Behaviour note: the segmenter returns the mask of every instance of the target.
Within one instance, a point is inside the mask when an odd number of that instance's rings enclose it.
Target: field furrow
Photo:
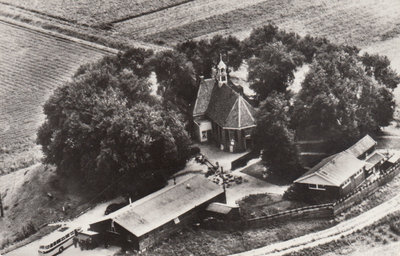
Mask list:
[[[152,34],[180,26],[213,16],[229,12],[236,9],[254,5],[266,0],[229,1],[231,0],[197,0],[184,4],[151,14],[142,16],[119,23],[114,26],[118,34],[134,38],[142,37],[147,35]]]
[[[41,108],[53,90],[68,81],[80,65],[89,62],[94,61],[105,55],[102,51],[64,39],[1,22],[0,23],[0,77],[0,162],[18,162],[18,159],[12,159],[13,154],[19,152],[28,151],[33,147],[35,141],[37,129],[45,119]]]

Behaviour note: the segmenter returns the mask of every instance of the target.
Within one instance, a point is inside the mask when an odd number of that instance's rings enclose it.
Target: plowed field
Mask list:
[[[44,120],[44,116],[42,112],[42,106],[54,89],[67,82],[80,65],[100,58],[105,55],[103,51],[64,39],[24,28],[0,21],[0,140],[0,174],[32,163],[36,155],[25,154],[34,144],[37,129]]]

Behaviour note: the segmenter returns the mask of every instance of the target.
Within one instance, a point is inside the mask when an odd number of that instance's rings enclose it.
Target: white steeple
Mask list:
[[[217,67],[217,70],[216,79],[218,83],[219,88],[220,87],[224,84],[227,84],[227,67],[225,63],[224,63],[222,59],[222,55],[220,53],[220,61]]]

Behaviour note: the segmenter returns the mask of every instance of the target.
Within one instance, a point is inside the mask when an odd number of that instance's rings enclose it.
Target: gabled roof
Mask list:
[[[237,92],[230,86],[225,84],[220,87],[215,84],[215,80],[211,79],[201,80],[199,88],[198,95],[193,112],[193,116],[205,115],[223,128],[239,128],[255,126],[255,121],[254,117],[255,111],[253,107],[248,103],[244,97]]]
[[[365,161],[373,165],[374,166],[382,160],[385,159],[385,156],[378,152],[375,152],[375,153],[368,157]]]
[[[365,167],[370,168],[370,163],[362,161],[358,158],[378,143],[368,135],[366,135],[360,140],[348,149],[337,154],[325,158],[302,176],[293,182],[297,183],[314,184],[333,186],[340,186],[349,178],[359,171],[361,168]],[[375,154],[367,160],[375,161],[376,159],[381,154],[375,153],[379,155],[375,156]]]
[[[324,159],[318,164],[311,169],[298,179],[293,182],[297,183],[310,184],[315,184],[331,186],[340,186],[348,179],[355,174],[361,169],[365,166],[365,162],[360,160],[353,155],[346,151],[344,151]]]
[[[198,91],[197,97],[194,108],[193,112],[193,116],[197,116],[204,115],[208,107],[213,89],[215,85],[215,80],[213,79],[201,79],[201,80]]]
[[[187,178],[174,185],[166,187],[135,202],[111,214],[102,220],[111,219],[136,236],[139,237],[177,218],[185,213],[219,195],[224,193],[223,189],[219,186],[201,175],[192,175]]]
[[[355,156],[355,157],[359,157],[366,152],[371,148],[377,144],[377,143],[373,138],[368,135],[366,135],[356,143],[348,149],[346,151],[351,154]]]

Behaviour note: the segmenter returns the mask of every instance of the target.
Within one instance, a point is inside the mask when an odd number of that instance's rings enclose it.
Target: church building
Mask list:
[[[214,78],[206,79],[201,79],[193,112],[193,116],[195,127],[195,133],[199,142],[214,142],[222,150],[233,152],[243,152],[252,147],[252,139],[251,137],[252,131],[256,125],[256,121],[254,117],[255,111],[243,94],[243,88],[235,85],[229,80],[226,64],[221,59],[217,67]]]

